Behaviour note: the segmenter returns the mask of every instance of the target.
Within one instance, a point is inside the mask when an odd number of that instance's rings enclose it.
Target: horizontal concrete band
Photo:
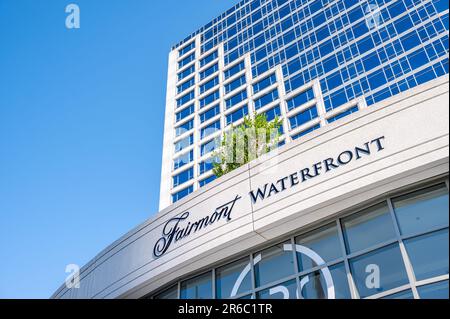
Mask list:
[[[136,298],[158,289],[179,278],[239,255],[263,244],[334,217],[346,210],[410,184],[448,173],[449,135],[449,102],[448,75],[360,111],[278,149],[274,156],[254,161],[230,173],[164,210],[141,225],[130,231],[99,254],[81,270],[80,289],[67,289],[64,284],[54,293],[53,298]],[[265,195],[254,198],[258,191],[263,191],[266,186]],[[335,167],[326,164],[326,159],[333,159]]]

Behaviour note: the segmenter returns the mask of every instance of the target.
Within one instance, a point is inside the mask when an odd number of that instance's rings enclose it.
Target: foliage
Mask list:
[[[230,130],[224,133],[220,141],[216,141],[219,147],[214,154],[216,160],[213,164],[214,166],[213,171],[216,176],[220,177],[261,156],[269,152],[278,146],[280,134],[279,130],[282,124],[281,120],[277,116],[273,121],[268,122],[265,113],[257,114],[255,112],[254,117],[246,116],[242,124],[237,127],[232,126]]]

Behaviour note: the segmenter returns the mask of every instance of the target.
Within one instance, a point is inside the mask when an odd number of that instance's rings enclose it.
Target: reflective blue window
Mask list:
[[[314,93],[312,88],[310,88],[291,99],[287,101],[287,105],[288,111],[290,111],[314,99]]]
[[[301,277],[300,280],[305,281],[305,285],[302,288],[301,292],[301,296],[305,299],[328,299],[328,288],[322,271],[315,271],[307,275]],[[351,297],[345,267],[343,263],[333,266],[329,267],[330,272],[333,279],[334,289],[336,299],[350,299]]]
[[[316,130],[320,128],[321,127],[320,124],[316,124],[310,128],[303,131],[292,136],[292,139],[295,140],[296,140]]]
[[[195,109],[194,104],[191,105],[185,108],[177,113],[176,114],[176,122],[178,122],[194,113]]]
[[[255,94],[261,91],[275,83],[276,83],[276,76],[277,75],[273,74],[269,76],[260,81],[253,85],[253,90],[254,94]]]
[[[414,297],[412,292],[409,288],[408,290],[397,293],[390,295],[387,296],[380,299],[414,299]]]
[[[192,279],[181,283],[180,299],[212,299],[212,276],[210,272]]]
[[[303,125],[304,124],[318,117],[317,109],[315,105],[312,107],[307,109],[289,118],[289,121],[291,130]]]
[[[204,161],[199,164],[199,169],[200,175],[205,173],[213,169],[214,167],[214,159],[210,159],[205,161]]]
[[[255,100],[254,103],[256,111],[257,110],[261,108],[278,99],[278,90],[276,89],[272,91]]]
[[[190,168],[174,176],[173,177],[173,187],[176,187],[188,181],[193,178],[194,172],[193,168]]]
[[[175,152],[178,152],[188,147],[193,144],[193,134],[190,135],[182,139],[174,144],[175,150]]]
[[[193,150],[190,151],[174,159],[174,170],[180,168],[189,163],[193,160]]]
[[[179,107],[189,102],[195,98],[195,93],[196,92],[192,91],[177,99],[177,107]]]
[[[232,263],[219,268],[216,271],[216,298],[223,299],[232,297],[233,290],[234,286],[242,272],[245,267],[250,264],[250,259],[247,257]],[[238,290],[234,292],[236,296],[237,295],[244,293],[252,289],[251,277],[249,272],[242,280],[241,284],[238,288]]]
[[[176,133],[176,137],[180,136],[181,135],[186,132],[187,132],[192,129],[194,125],[194,121],[192,120],[190,120],[180,125],[175,128]]]
[[[245,69],[245,65],[244,60],[236,65],[224,71],[224,75],[225,79],[227,79],[241,71]]]
[[[418,287],[418,291],[421,299],[449,299],[449,282],[447,279],[446,281],[434,283],[429,285]]]
[[[449,240],[448,229],[446,229],[441,231],[435,232],[410,239],[405,241],[405,246],[413,267],[416,279],[421,280],[442,275],[449,275]]]
[[[264,112],[266,117],[266,120],[269,122],[275,119],[275,117],[280,117],[281,115],[281,110],[279,105],[275,106],[275,107],[268,110]]]
[[[215,177],[217,176],[213,175],[209,177],[199,181],[199,186],[202,187],[212,182],[217,178]]]
[[[295,279],[285,282],[284,282],[279,285],[274,286],[267,289],[262,290],[257,293],[257,298],[260,299],[296,299],[298,287]],[[281,289],[276,289],[280,287],[284,287]]]
[[[188,195],[193,192],[193,186],[190,186],[172,195],[172,202],[175,203]]]
[[[179,55],[180,57],[187,53],[193,49],[195,48],[195,41],[192,42],[188,45],[179,50]]]
[[[200,72],[200,80],[202,80],[207,77],[218,71],[218,65],[217,63],[203,71]]]
[[[178,285],[176,285],[162,292],[155,296],[154,295],[154,299],[163,299],[161,300],[167,299],[171,300],[178,299]]]
[[[229,83],[224,86],[225,88],[225,94],[227,94],[232,91],[240,87],[246,83],[246,79],[245,75],[243,75],[241,76]]]
[[[421,190],[393,199],[393,204],[396,216],[398,221],[401,234],[406,235],[412,235],[425,232],[437,227],[445,226],[449,224],[449,216],[448,212],[449,202],[449,196],[447,188],[445,184],[441,184],[433,187]]]
[[[220,106],[217,104],[199,115],[200,121],[200,123],[203,123],[208,120],[219,114],[220,114]]]
[[[200,146],[200,150],[201,156],[205,156],[204,155],[209,153],[215,150],[217,146],[216,140],[214,139],[210,141],[205,143]]]
[[[204,84],[200,86],[200,94],[202,94],[210,89],[211,89],[219,84],[219,77],[217,76],[215,77]]]
[[[327,120],[328,123],[331,123],[346,116],[358,111],[358,106],[353,106],[355,107],[350,108],[347,110],[338,114],[338,115],[332,117],[328,119]]]
[[[395,238],[395,233],[391,215],[386,203],[382,203],[366,209],[343,219],[342,220],[342,224],[347,251],[349,254],[387,241]]]
[[[194,85],[195,83],[195,77],[192,77],[191,79],[177,86],[177,92],[178,94],[188,89]]]
[[[291,245],[290,241],[264,250],[262,252],[255,254],[254,259],[262,259],[254,266],[256,285],[258,287],[262,286],[288,276],[294,274],[295,270],[292,251],[285,251],[285,245]]]
[[[407,284],[408,280],[407,274],[398,244],[394,244],[389,246],[388,246],[363,255],[350,260],[349,262],[354,281],[361,298],[364,298],[379,293]],[[367,285],[368,268],[372,274],[373,269],[379,269],[380,278],[380,285]]]
[[[195,64],[193,64],[193,65],[182,71],[183,72],[178,73],[178,81],[180,81],[184,79],[190,75],[195,72]]]
[[[310,232],[296,238],[296,244],[307,247],[319,254],[324,261],[328,262],[336,260],[342,256],[341,244],[338,235],[338,230],[337,225],[333,223],[316,230]],[[310,258],[303,254],[297,254],[298,266],[300,272],[319,266]]]
[[[210,135],[220,130],[221,129],[220,120],[219,120],[201,129],[201,139],[205,138],[205,137]]]
[[[200,108],[202,108],[209,104],[214,102],[215,101],[219,99],[220,95],[219,90],[217,90],[212,93],[201,99],[200,100]]]
[[[226,100],[225,101],[226,107],[227,109],[232,107],[243,101],[247,98],[247,92],[248,91],[244,90],[240,92],[231,97]]]
[[[228,125],[242,118],[248,114],[248,108],[245,104],[245,106],[231,113],[226,116],[226,125]]]
[[[195,53],[193,53],[191,54],[185,58],[180,61],[179,60],[178,67],[181,68],[184,66],[185,66],[195,60]]]
[[[215,51],[204,58],[200,60],[200,66],[202,67],[211,62],[215,60],[218,56],[218,52],[217,50]]]

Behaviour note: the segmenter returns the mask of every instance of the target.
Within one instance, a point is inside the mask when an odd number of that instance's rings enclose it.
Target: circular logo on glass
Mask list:
[[[309,258],[318,266],[325,266],[320,268],[321,275],[323,276],[325,282],[326,298],[329,299],[335,299],[335,287],[331,273],[324,260],[315,252],[309,248],[301,245],[294,245],[296,253],[305,255]],[[232,289],[230,297],[232,298],[236,296],[246,276],[250,273],[252,265],[249,262],[238,277]],[[289,291],[288,287],[281,285],[269,288],[269,295],[273,295],[282,296],[282,299],[289,299],[294,297]],[[303,289],[309,282],[309,276],[305,276],[300,281],[295,293],[297,299],[304,299],[302,293]],[[260,263],[263,255],[259,254],[254,257],[253,262],[255,266]],[[284,252],[292,251],[293,247],[289,244],[285,244],[283,247]]]

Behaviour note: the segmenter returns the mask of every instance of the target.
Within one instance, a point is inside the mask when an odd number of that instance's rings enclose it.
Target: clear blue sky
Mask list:
[[[47,298],[64,282],[66,265],[73,263],[83,265],[113,241],[154,214],[158,206],[167,60],[170,47],[239,1],[231,0],[0,0],[0,298]],[[81,29],[68,31],[65,26],[65,6],[71,3],[79,4],[81,14]]]

